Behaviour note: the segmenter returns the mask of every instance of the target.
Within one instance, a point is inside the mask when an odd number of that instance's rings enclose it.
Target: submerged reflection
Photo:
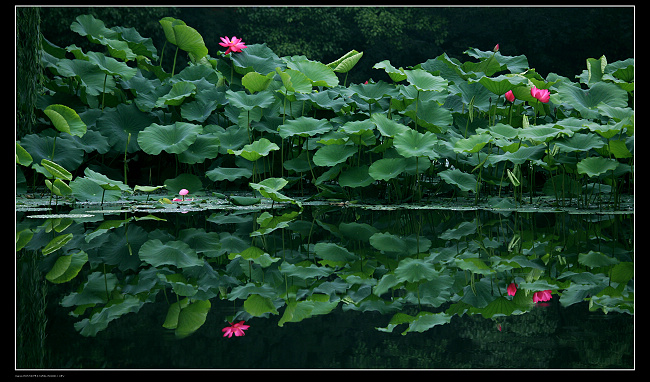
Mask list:
[[[48,252],[37,266],[51,285],[58,285],[58,303],[75,319],[74,329],[85,337],[94,337],[151,303],[165,307],[158,323],[178,338],[194,335],[227,336],[223,341],[240,341],[267,334],[259,328],[274,326],[281,332],[287,325],[312,320],[320,326],[327,315],[338,321],[347,315],[365,317],[380,337],[399,333],[411,336],[450,324],[454,316],[483,321],[491,336],[535,333],[555,321],[535,319],[547,309],[563,309],[581,304],[593,312],[634,314],[633,215],[607,215],[471,210],[384,209],[366,206],[346,207],[327,205],[304,206],[300,208],[220,210],[158,214],[125,209],[115,213],[94,213],[44,219],[20,215],[17,232],[33,235],[24,245],[18,257]],[[457,334],[471,338],[478,335],[460,330]],[[531,317],[531,324],[524,324],[526,315]]]

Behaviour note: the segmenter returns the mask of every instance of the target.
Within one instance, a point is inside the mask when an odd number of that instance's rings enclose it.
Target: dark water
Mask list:
[[[17,255],[17,369],[310,369],[318,368],[355,369],[555,369],[634,368],[634,278],[625,274],[626,264],[634,262],[633,214],[406,209],[321,205],[268,209],[248,209],[219,208],[181,213],[116,206],[120,213],[90,213],[93,217],[62,219],[29,218],[35,211],[17,211],[17,232],[30,228],[34,236]],[[141,247],[153,239],[162,243],[185,242],[210,272],[170,264],[153,266]],[[163,327],[172,305],[192,293],[191,301],[210,301],[203,322],[181,339],[173,329]],[[58,257],[82,251],[89,257],[72,280],[58,284],[45,280]],[[254,318],[243,304],[254,293],[271,301],[273,311]],[[224,338],[222,330],[229,321],[242,321],[251,326],[242,337]],[[268,254],[269,262],[243,260],[234,255],[253,245]],[[69,233],[74,236],[65,246],[43,257],[41,250],[55,237]],[[534,290],[552,289],[551,301],[532,304]],[[432,273],[425,278],[402,262],[409,258]],[[437,324],[413,319],[423,312],[448,319]],[[401,312],[412,320],[392,327],[388,323]],[[520,285],[517,296],[507,296],[506,287],[511,281]],[[402,281],[373,294],[390,276]],[[101,272],[103,283],[90,292],[90,280]],[[463,259],[480,259],[488,268],[473,267]],[[70,305],[69,300],[85,295],[87,305]],[[318,243],[333,244],[348,251],[344,255]],[[264,211],[279,219],[265,226]],[[119,311],[120,303],[136,300],[141,302]],[[171,283],[171,275],[183,275],[183,282]],[[139,219],[151,214],[166,221]],[[510,310],[496,303],[511,301]],[[92,206],[76,214],[100,207]]]

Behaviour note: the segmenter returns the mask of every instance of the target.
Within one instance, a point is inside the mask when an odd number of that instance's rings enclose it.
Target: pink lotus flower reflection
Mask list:
[[[534,293],[533,298],[533,302],[535,303],[547,301],[551,300],[552,296],[551,294],[551,290],[545,290],[543,291],[539,291]]]
[[[244,325],[244,321],[240,321],[240,322],[234,324],[230,323],[231,326],[223,328],[222,331],[224,333],[223,337],[226,337],[231,338],[233,334],[236,336],[243,336],[245,335],[244,330],[246,330],[251,326],[247,325]]]

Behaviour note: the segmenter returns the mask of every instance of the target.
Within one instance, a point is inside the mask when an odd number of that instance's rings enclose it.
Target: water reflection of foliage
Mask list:
[[[59,255],[82,249],[89,254],[89,262],[71,282],[69,292],[100,276],[96,272],[109,273],[101,283],[115,284],[109,305],[127,301],[133,304],[110,322],[129,312],[138,312],[144,304],[162,300],[172,304],[188,295],[193,301],[225,299],[231,307],[217,321],[234,318],[258,321],[244,305],[249,297],[257,294],[272,304],[266,313],[257,309],[255,315],[278,321],[279,325],[315,318],[340,310],[344,313],[382,311],[387,315],[376,328],[384,328],[393,314],[405,313],[415,317],[422,312],[480,322],[498,336],[492,319],[518,319],[522,325],[504,325],[510,333],[524,336],[552,332],[556,326],[549,327],[537,318],[545,310],[519,306],[508,313],[485,311],[486,302],[458,305],[473,287],[495,297],[505,293],[507,283],[518,276],[527,288],[539,287],[534,278],[543,285],[555,285],[554,298],[570,306],[603,290],[608,275],[612,268],[582,261],[579,255],[597,251],[619,262],[633,261],[630,217],[625,215],[601,216],[474,211],[378,210],[374,208],[307,207],[300,214],[293,210],[271,210],[264,213],[277,217],[291,214],[291,219],[278,219],[278,226],[261,226],[269,219],[259,210],[249,213],[219,211],[208,214],[165,214],[167,221],[118,219],[72,222],[59,232],[44,230],[47,225],[36,219],[23,220],[35,234],[25,249],[36,252],[54,236],[71,232],[76,237],[59,251],[45,258],[40,268],[46,273]],[[402,281],[387,288],[384,293],[373,293],[384,276],[394,273],[405,257],[431,267],[437,276],[451,277],[443,286],[445,292],[428,299],[418,297],[419,284],[429,280]],[[202,270],[164,265],[154,267],[142,262],[141,245],[152,240],[189,245],[205,262]],[[405,243],[405,254],[383,251],[369,243],[369,238],[378,233]],[[349,260],[340,262],[318,251],[325,243],[343,250],[341,256],[351,256]],[[489,269],[467,267],[462,271],[455,260],[469,256],[495,268]],[[623,288],[625,300],[607,308],[631,313],[631,285]],[[584,284],[595,284],[582,290],[583,284],[559,278],[566,271],[580,273]],[[291,303],[294,308],[311,307],[303,316],[285,317]],[[241,254],[253,246],[266,256],[243,259]],[[578,284],[577,297],[564,302],[565,296],[558,293],[569,289]],[[94,233],[98,226],[113,220],[114,227],[101,234]],[[102,311],[101,302],[93,309],[74,313],[92,316]],[[396,326],[396,333],[411,329],[411,321]],[[415,331],[427,331],[441,323],[417,328]],[[476,338],[476,334],[461,332],[461,337]],[[527,320],[535,321],[535,325],[525,324]],[[90,234],[97,236],[85,243]],[[514,268],[513,260],[522,263]]]

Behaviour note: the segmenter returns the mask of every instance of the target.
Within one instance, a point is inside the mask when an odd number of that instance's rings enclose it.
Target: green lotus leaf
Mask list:
[[[325,277],[329,275],[333,272],[333,269],[319,266],[312,264],[309,266],[304,266],[292,264],[284,262],[280,266],[280,272],[289,276],[296,277],[301,279],[316,278]]]
[[[99,185],[102,189],[107,190],[118,190],[132,193],[132,190],[126,185],[123,182],[110,179],[104,175],[98,172],[93,171],[89,166],[84,170],[84,174],[86,178],[91,180]]]
[[[595,135],[591,134],[587,134],[576,133],[572,137],[568,137],[555,141],[555,144],[561,152],[569,153],[579,151],[588,151],[592,149],[597,149],[605,146],[605,143],[603,139]]]
[[[477,128],[477,133],[481,132],[486,131],[490,134],[495,138],[514,139],[517,137],[519,130],[509,125],[503,124],[498,122],[496,125],[488,127],[487,130],[480,131]]]
[[[240,150],[236,150],[228,149],[228,153],[240,156],[250,161],[255,161],[262,157],[267,156],[271,151],[275,151],[281,149],[276,144],[271,142],[265,138],[261,138],[250,144],[246,145]]]
[[[69,171],[73,171],[79,167],[83,160],[84,156],[84,151],[72,137],[67,135],[61,135],[56,138],[56,144],[54,137],[45,136],[36,134],[28,134],[21,139],[20,143],[25,150],[29,153],[33,160],[32,167],[40,167],[39,163],[44,159],[50,160],[58,164]],[[43,172],[42,173],[47,176],[47,173]]]
[[[236,150],[242,147],[249,142],[248,137],[248,132],[246,127],[241,127],[237,125],[233,125],[224,130],[221,127],[219,131],[214,131],[214,134],[219,137],[220,143],[220,148],[219,152],[222,154],[226,154],[228,151],[228,149]],[[205,130],[208,131],[209,124]]]
[[[117,36],[117,32],[107,28],[102,20],[97,19],[93,16],[89,14],[78,16],[70,26],[71,30],[83,36],[87,36],[90,41],[96,43],[100,43],[103,38],[113,38]]]
[[[427,130],[438,133],[442,133],[446,131],[447,127],[451,125],[453,121],[453,117],[451,111],[445,107],[441,106],[436,100],[424,100],[420,99],[417,103],[417,111],[415,102],[411,103],[404,111],[403,114],[416,121],[416,115],[418,125],[426,128]]]
[[[284,139],[296,135],[303,137],[309,137],[328,132],[333,128],[327,119],[316,119],[309,117],[302,116],[296,119],[290,120],[278,127],[279,135]]]
[[[232,203],[238,206],[248,206],[257,204],[261,203],[261,199],[259,198],[252,197],[236,196],[231,196],[229,199]]]
[[[434,326],[448,324],[451,320],[452,316],[445,313],[433,313],[424,311],[417,314],[412,322],[409,323],[409,328],[402,333],[402,336],[409,332],[423,332],[430,329]]]
[[[517,164],[522,164],[527,161],[531,161],[541,159],[545,152],[546,148],[542,144],[537,146],[527,147],[520,147],[517,151],[513,152],[508,152],[504,154],[495,155],[491,155],[489,159],[488,158],[489,163],[494,164],[504,161],[511,162]]]
[[[480,83],[469,83],[464,81],[462,82],[453,84],[448,87],[450,94],[455,94],[461,97],[461,99],[466,108],[471,104],[473,108],[486,113],[490,107],[490,99],[495,95]],[[531,97],[529,92],[529,96],[536,101],[536,99]],[[518,98],[516,93],[517,100],[522,98]],[[514,92],[517,87],[512,90]],[[494,104],[496,103],[494,99]],[[530,91],[527,87],[528,91]]]
[[[303,60],[301,61],[291,61],[287,62],[287,67],[302,73],[310,80],[313,86],[318,86],[333,87],[339,85],[339,79],[331,68],[326,65],[316,61]]]
[[[155,267],[166,265],[172,265],[181,268],[193,267],[203,265],[203,260],[199,259],[195,251],[187,244],[181,241],[170,241],[163,243],[157,239],[152,239],[142,244],[138,253],[141,260]]]
[[[250,93],[254,93],[265,90],[267,89],[271,82],[273,77],[273,73],[269,73],[269,74],[265,76],[260,74],[256,72],[250,72],[243,76],[242,80],[242,84]],[[311,92],[311,85],[309,90]]]
[[[177,323],[175,327],[175,336],[178,338],[183,338],[188,336],[198,330],[205,322],[209,311],[211,307],[211,304],[209,300],[198,300],[187,304],[178,312]]]
[[[374,65],[372,69],[384,69],[385,71],[393,81],[398,82],[402,81],[407,79],[407,76],[402,68],[397,69],[391,65],[389,60],[384,60]]]
[[[158,21],[162,27],[167,40],[172,44],[177,45],[173,28],[174,25],[186,25],[184,21],[170,17],[165,17]]]
[[[159,108],[165,105],[169,105],[176,106],[181,105],[186,98],[193,96],[196,92],[196,85],[190,82],[184,81],[179,81],[174,84],[169,92],[161,97],[156,101],[155,106]]]
[[[578,257],[578,262],[583,265],[587,266],[591,268],[603,267],[618,264],[619,260],[615,258],[610,257],[605,254],[601,252],[590,251],[587,253],[580,253]]]
[[[430,132],[422,134],[410,128],[394,138],[393,144],[399,154],[406,158],[426,156],[433,158],[437,158],[437,154],[434,151],[437,141],[436,135]]]
[[[116,82],[112,76],[108,76],[102,71],[98,65],[85,60],[75,59],[73,60],[65,59],[57,61],[56,70],[62,77],[75,77],[80,83],[88,96],[100,96],[102,92],[109,93],[116,90]]]
[[[280,71],[280,68],[276,68],[276,72],[280,75],[282,82],[285,88],[289,91],[297,93],[312,93],[312,83],[303,73],[296,70],[290,69],[285,69],[285,71]]]
[[[369,119],[364,120],[356,121],[347,121],[344,125],[340,127],[338,131],[342,131],[347,134],[354,135],[361,135],[372,131],[376,125]]]
[[[457,267],[463,270],[467,270],[473,273],[482,274],[484,275],[494,273],[496,272],[484,263],[484,261],[478,258],[465,258],[463,259],[456,259],[455,262]]]
[[[366,165],[362,165],[357,167],[353,167],[343,170],[339,175],[338,182],[341,187],[349,187],[353,188],[360,187],[365,187],[371,184],[376,180],[369,175],[369,167]]]
[[[119,200],[121,197],[121,191],[117,190],[104,190],[99,184],[92,180],[84,177],[78,177],[71,181],[69,186],[72,190],[72,193],[75,198],[80,201],[89,201],[94,202]]]
[[[22,147],[18,141],[16,141],[15,145],[15,151],[16,163],[21,165],[24,166],[29,166],[33,161],[33,159],[31,155]]]
[[[119,75],[123,80],[128,80],[132,78],[137,73],[137,69],[129,67],[126,63],[117,60],[111,57],[107,57],[103,54],[91,51],[86,54],[89,61],[95,64],[106,74],[113,76]]]
[[[599,119],[600,115],[598,108],[599,105],[604,104],[613,107],[618,107],[622,108],[628,106],[628,99],[627,92],[615,84],[606,82],[598,82],[594,84],[588,89],[584,90],[578,87],[563,82],[559,85],[557,93],[551,94],[551,101],[555,104],[562,104],[573,108],[579,111],[583,118]]]
[[[363,55],[363,52],[357,52],[356,50],[352,50],[347,53],[338,59],[326,65],[331,68],[336,72],[342,73],[346,73],[350,71],[356,64],[360,60]]]
[[[399,92],[396,87],[387,83],[383,81],[380,81],[376,83],[362,84],[356,84],[349,86],[349,90],[353,91],[355,94],[364,100],[369,103],[374,102],[386,97],[397,97]]]
[[[346,161],[346,160],[357,152],[357,148],[352,145],[343,145],[334,144],[320,147],[314,154],[312,162],[318,166],[330,167]]]
[[[432,264],[420,259],[407,258],[400,261],[394,272],[400,282],[404,282],[404,281],[413,283],[422,280],[429,280],[434,278],[438,273]]]
[[[197,100],[190,102],[186,102],[182,104],[181,109],[181,117],[189,121],[195,121],[201,123],[205,122],[207,118],[211,116],[213,111],[217,108],[218,104],[214,101],[205,101],[197,99]]]
[[[318,92],[313,92],[306,94],[296,94],[296,99],[300,101],[301,100],[310,100],[314,104],[320,108],[332,110],[337,113],[341,112],[341,108],[345,106],[346,102],[340,97],[339,98],[340,93],[334,90],[330,89],[325,89]]]
[[[518,137],[522,139],[535,141],[542,142],[547,142],[567,133],[566,130],[560,129],[546,125],[544,126],[538,126],[522,129],[518,131]]]
[[[251,170],[246,168],[226,168],[218,167],[213,169],[206,172],[206,176],[213,181],[220,181],[227,180],[231,182],[237,179],[242,178],[248,178],[252,176]]]
[[[396,177],[400,174],[405,171],[407,166],[407,162],[405,158],[383,158],[385,159],[380,159],[372,163],[368,170],[369,175],[376,180],[382,180],[387,181]]]
[[[477,81],[470,79],[468,83],[478,82],[491,92],[497,95],[502,96],[507,92],[511,90],[515,87],[521,85],[527,85],[528,81],[525,77],[517,75],[500,75],[496,77],[489,77],[483,76]]]
[[[409,129],[408,127],[389,118],[384,114],[378,113],[374,113],[370,118],[376,125],[378,130],[383,136],[390,137],[394,137],[401,134]]]
[[[434,91],[441,92],[447,89],[448,81],[441,77],[432,75],[432,74],[424,70],[420,69],[416,69],[412,70],[405,70],[406,77],[408,82],[414,86],[417,90],[422,91]]]
[[[164,151],[175,154],[179,154],[186,150],[197,138],[202,131],[202,126],[183,122],[176,122],[171,125],[159,125],[155,122],[140,132],[137,138],[138,143],[142,150],[151,155],[157,155]]]
[[[66,245],[74,236],[71,232],[67,234],[57,236],[52,239],[43,247],[41,251],[44,256],[48,255],[52,253]]]
[[[274,100],[273,94],[269,91],[263,91],[253,94],[247,94],[246,92],[242,91],[233,92],[232,90],[226,90],[226,98],[232,106],[248,111],[252,111],[255,107],[266,108],[272,104]]]
[[[45,109],[43,111],[52,121],[57,130],[76,136],[81,137],[85,134],[87,129],[86,125],[74,110],[64,105],[50,105]]]
[[[197,61],[204,57],[208,54],[208,50],[200,33],[193,28],[183,24],[177,23],[172,23],[171,27],[173,31],[175,41],[173,43],[181,49],[192,54]]]
[[[54,194],[58,196],[64,196],[69,195],[72,193],[72,189],[64,182],[60,179],[56,179],[52,182],[46,178],[45,183],[47,188]]]
[[[254,189],[259,192],[263,196],[269,198],[276,202],[281,202],[279,203],[287,202],[300,205],[301,203],[291,198],[284,195],[278,191],[288,183],[288,181],[282,178],[268,178],[259,183],[249,183],[250,187]]]
[[[50,270],[45,276],[46,279],[51,282],[56,284],[68,282],[74,278],[88,261],[88,256],[83,250],[72,254],[59,257]]]
[[[383,252],[405,254],[407,254],[406,244],[405,240],[398,236],[388,233],[378,232],[369,237],[369,242],[374,248]]]
[[[272,72],[275,72],[278,66],[282,71],[287,65],[269,48],[264,44],[247,44],[247,48],[235,54],[230,54],[236,73],[243,74],[253,71],[265,76]]]
[[[96,122],[97,128],[102,134],[108,138],[108,142],[115,151],[123,153],[126,147],[129,153],[133,153],[141,149],[136,138],[141,131],[155,122],[156,118],[151,114],[140,111],[135,104],[120,104],[115,108],[106,108]],[[129,134],[131,134],[131,138],[129,140]]]
[[[68,180],[72,180],[72,174],[64,168],[56,163],[47,159],[41,159],[41,165],[55,178],[63,179]]]
[[[475,153],[479,151],[488,143],[493,139],[490,134],[477,134],[465,139],[461,139],[455,142],[453,150],[456,152],[460,153],[462,152]]]
[[[619,163],[614,159],[605,158],[601,157],[589,157],[584,159],[577,163],[577,170],[579,174],[586,174],[590,177],[594,177],[616,169]]]
[[[477,180],[475,176],[471,174],[464,173],[458,169],[449,169],[440,172],[439,174],[442,179],[447,183],[458,187],[464,191],[472,191],[476,190]]]
[[[213,159],[218,156],[220,144],[219,138],[215,135],[211,134],[200,134],[192,144],[189,147],[178,156],[179,162],[191,164],[202,163],[207,159]]]
[[[259,317],[267,313],[278,314],[278,312],[274,305],[272,300],[267,297],[263,297],[257,294],[252,294],[245,300],[243,305],[246,312],[255,317]]]

